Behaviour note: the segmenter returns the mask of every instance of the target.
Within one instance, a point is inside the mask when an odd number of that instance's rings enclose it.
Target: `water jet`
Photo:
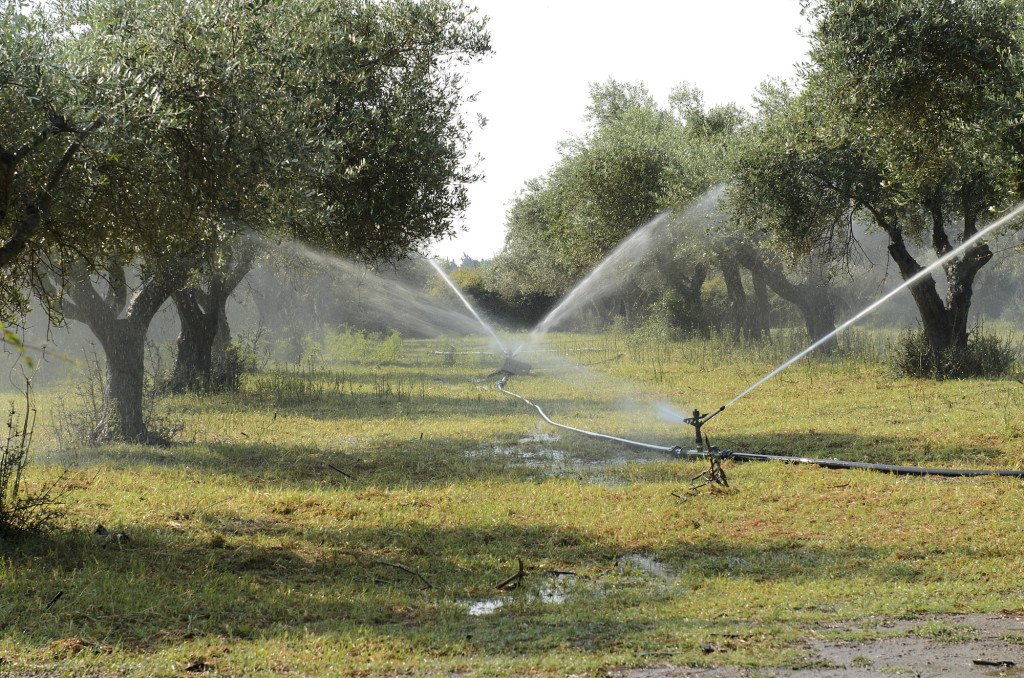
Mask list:
[[[483,319],[460,289],[445,272],[441,266],[433,259],[428,258],[427,260],[441,277],[454,292],[479,323],[491,336],[503,352],[507,353],[507,350],[491,326],[483,320]]]
[[[1003,476],[1024,477],[1024,471],[968,469],[942,469],[771,454],[735,452],[731,450],[722,450],[711,444],[702,429],[711,420],[768,380],[827,342],[903,290],[907,288],[975,243],[1024,214],[1024,201],[1004,215],[856,314],[827,335],[814,342],[725,404],[709,413],[694,409],[690,417],[672,416],[695,428],[693,449],[654,444],[584,429],[555,421],[536,403],[506,388],[510,377],[529,373],[531,367],[514,359],[526,347],[525,342],[512,352],[505,354],[505,364],[487,376],[500,376],[497,386],[499,390],[533,408],[544,421],[555,427],[597,439],[620,443],[632,447],[658,451],[677,459],[692,457],[710,459],[711,468],[692,480],[705,479],[705,484],[716,483],[728,485],[721,463],[727,459],[742,461],[780,461],[786,463],[810,464],[833,469],[862,469],[904,475],[934,475],[952,477]],[[530,339],[534,342],[557,325],[575,308],[605,288],[597,283],[615,263],[636,263],[637,254],[648,251],[656,233],[664,227],[667,217],[666,213],[657,217],[620,245],[553,309],[531,332]],[[434,264],[436,268],[476,317],[480,317],[450,279]],[[718,196],[710,192],[704,197],[713,199]],[[481,319],[481,324],[497,337]]]

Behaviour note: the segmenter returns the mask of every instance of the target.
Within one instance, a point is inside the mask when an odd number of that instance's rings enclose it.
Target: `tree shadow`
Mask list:
[[[367,441],[358,449],[345,439],[325,439],[315,446],[265,443],[198,443],[165,448],[142,446],[108,446],[84,449],[78,455],[79,467],[106,465],[114,468],[177,467],[193,469],[208,476],[223,476],[249,483],[271,482],[296,488],[431,487],[489,479],[516,482],[535,482],[554,477],[570,477],[605,485],[631,484],[637,481],[676,481],[706,462],[696,457],[684,457],[685,469],[676,466],[673,454],[562,431],[546,424],[523,435],[486,440],[465,437],[389,438]],[[765,435],[717,437],[711,441],[721,448],[741,452],[911,466],[988,469],[997,468],[1003,452],[983,445],[943,450],[908,449],[906,441],[893,437],[790,433]],[[679,444],[684,450],[694,447],[694,440],[658,434],[642,442],[669,448]],[[639,471],[637,464],[655,464]]]
[[[894,562],[895,548],[851,543],[795,543],[788,539],[729,541],[718,538],[698,539],[666,554],[667,575],[652,576],[622,564],[629,551],[605,537],[559,524],[517,525],[512,520],[448,527],[425,525],[320,528],[212,514],[185,529],[135,529],[125,548],[82,533],[55,534],[16,544],[0,542],[0,552],[18,576],[0,582],[5,608],[2,630],[21,629],[38,647],[63,638],[70,627],[81,637],[117,646],[129,653],[152,652],[181,642],[183,633],[236,640],[285,638],[302,628],[307,633],[354,638],[367,634],[385,640],[420,643],[447,653],[471,636],[480,653],[503,655],[576,644],[582,637],[589,643],[614,643],[641,633],[679,632],[679,615],[656,606],[650,618],[634,610],[637,596],[658,589],[693,604],[705,588],[727,576],[742,591],[747,584],[770,588],[827,578],[845,590],[844,580],[875,584],[880,588],[914,585],[926,576],[917,565]],[[508,608],[483,617],[468,614],[469,603],[498,595],[495,586],[515,570],[515,556],[523,559],[527,569],[521,590],[507,594]],[[714,619],[686,621],[690,633],[701,639],[752,612],[739,605]],[[537,595],[555,570],[575,572],[563,600],[552,602]],[[953,548],[950,557],[979,557],[977,549]],[[818,593],[823,598],[800,601],[806,605],[829,604],[830,595]]]
[[[304,489],[335,487],[343,488],[392,487],[425,488],[482,480],[514,482],[535,482],[554,477],[588,477],[605,484],[629,483],[629,462],[674,461],[669,456],[578,436],[552,438],[542,435],[521,435],[510,439],[487,440],[453,437],[373,440],[357,450],[343,441],[324,440],[319,446],[263,443],[198,443],[165,448],[120,445],[88,448],[77,453],[77,468],[101,466],[139,470],[150,467],[191,469],[209,479],[219,476],[254,484],[270,483]]]
[[[316,421],[361,421],[391,416],[397,413],[407,416],[449,418],[454,414],[468,414],[481,417],[506,416],[511,412],[521,411],[536,414],[536,410],[509,396],[481,389],[474,393],[471,386],[440,393],[427,392],[392,384],[389,390],[318,394],[314,393],[276,398],[264,398],[252,396],[198,396],[198,408],[196,402],[171,402],[170,409],[173,414],[192,414],[199,410],[206,415],[230,415],[262,411],[265,415],[295,417]],[[546,412],[573,412],[583,409],[590,413],[608,413],[621,411],[622,407],[618,402],[596,397],[582,396],[578,398],[537,399]]]

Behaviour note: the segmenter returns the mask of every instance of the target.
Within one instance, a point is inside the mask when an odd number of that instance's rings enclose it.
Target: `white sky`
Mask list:
[[[686,80],[704,91],[706,106],[734,102],[749,110],[753,93],[760,82],[771,77],[793,79],[796,63],[805,60],[808,43],[797,31],[806,25],[796,0],[464,0],[488,16],[494,54],[471,68],[467,91],[479,93],[472,111],[487,117],[488,125],[475,131],[470,156],[483,156],[479,168],[486,178],[470,187],[464,234],[434,245],[431,253],[459,261],[464,253],[476,259],[492,257],[503,245],[506,207],[528,179],[545,174],[557,160],[557,143],[583,131],[589,84],[613,78],[625,82],[642,81],[661,105],[666,105],[671,87]]]

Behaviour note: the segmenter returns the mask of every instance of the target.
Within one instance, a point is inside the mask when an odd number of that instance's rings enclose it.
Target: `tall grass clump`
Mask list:
[[[394,331],[386,335],[346,328],[341,331],[329,331],[324,335],[319,356],[324,359],[343,364],[375,364],[379,365],[397,362],[404,350],[403,342],[400,332]]]
[[[308,404],[319,403],[332,398],[340,398],[354,393],[354,383],[352,373],[321,368],[312,361],[307,360],[297,365],[286,364],[260,372],[249,379],[245,391],[259,398],[279,404]]]
[[[899,336],[890,347],[889,361],[892,370],[897,377],[953,379],[976,377],[996,378],[1008,375],[1014,370],[1019,358],[1019,351],[1013,347],[1010,341],[990,332],[985,332],[980,322],[970,331],[966,348],[952,348],[939,352],[932,350],[923,329],[909,329]]]
[[[34,430],[36,410],[32,405],[30,390],[26,384],[24,412],[19,412],[13,401],[9,405],[6,428],[0,443],[0,538],[5,538],[29,532],[41,531],[50,528],[62,512],[59,493],[56,489],[56,482],[34,492],[24,492],[24,473],[29,461],[29,454]]]

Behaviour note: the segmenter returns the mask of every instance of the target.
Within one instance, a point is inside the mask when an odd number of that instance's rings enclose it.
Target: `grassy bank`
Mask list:
[[[668,662],[695,665],[800,666],[817,661],[799,643],[812,636],[851,634],[829,626],[855,620],[862,636],[884,619],[933,612],[1022,610],[1020,509],[1024,485],[1018,481],[916,479],[773,464],[726,464],[731,488],[691,496],[688,480],[704,469],[699,462],[682,463],[549,428],[528,408],[479,379],[501,362],[477,342],[404,342],[384,357],[319,354],[301,364],[251,374],[239,394],[166,397],[157,406],[183,442],[168,448],[117,445],[57,450],[54,435],[39,425],[31,483],[45,482],[59,459],[71,460],[66,526],[47,535],[0,546],[0,673],[191,675],[206,672],[243,675],[355,675],[461,673],[597,674],[605,668]],[[706,428],[715,443],[733,449],[941,466],[1024,468],[1024,389],[1018,381],[925,381],[892,379],[866,337],[825,358],[804,361],[737,402]],[[508,385],[569,425],[658,444],[686,444],[692,432],[672,417],[723,405],[790,355],[784,339],[766,347],[715,341],[679,343],[609,336],[551,338],[539,352],[521,354],[535,369]],[[40,422],[46,422],[61,388],[39,393]],[[130,538],[117,543],[92,534],[99,523]],[[525,573],[511,591],[494,588],[517,572],[521,558]]]

